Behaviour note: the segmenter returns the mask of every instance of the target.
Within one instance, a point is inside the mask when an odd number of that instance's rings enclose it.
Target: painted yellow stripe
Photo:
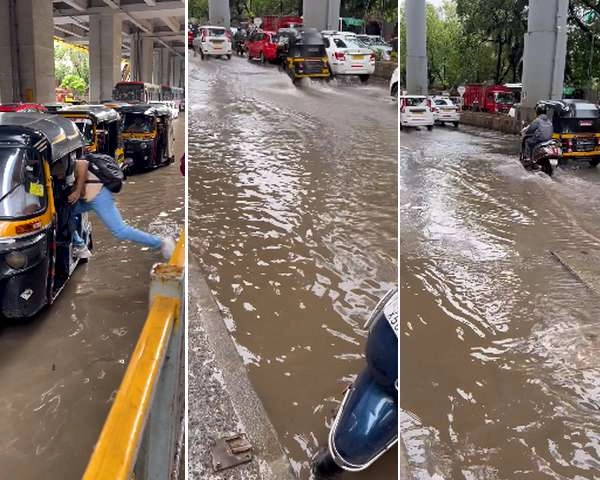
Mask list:
[[[600,133],[590,134],[560,134],[554,133],[551,138],[560,139],[584,138],[599,137],[600,137]]]
[[[600,155],[600,151],[596,150],[598,151],[584,152],[564,152],[563,150],[563,157],[591,157],[598,156]]]
[[[133,471],[145,424],[151,405],[154,391],[165,357],[167,347],[179,307],[179,299],[157,296],[154,300],[147,319],[112,407],[107,418],[82,480],[129,480]]]
[[[156,133],[152,132],[154,133],[122,133],[121,136],[123,140],[132,139],[153,139],[156,137]]]
[[[177,266],[183,268],[185,261],[185,233],[182,231],[177,242],[175,249],[169,261],[169,265]]]

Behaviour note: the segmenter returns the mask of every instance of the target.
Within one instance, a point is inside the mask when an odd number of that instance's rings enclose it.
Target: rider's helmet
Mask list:
[[[547,107],[545,103],[541,103],[541,102],[536,105],[536,115],[540,115],[548,113],[547,112]]]

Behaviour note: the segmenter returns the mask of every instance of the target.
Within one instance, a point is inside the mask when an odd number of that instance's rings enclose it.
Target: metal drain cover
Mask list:
[[[213,469],[217,472],[242,464],[250,462],[253,458],[252,447],[247,438],[246,434],[242,433],[233,436],[217,439],[211,450]]]

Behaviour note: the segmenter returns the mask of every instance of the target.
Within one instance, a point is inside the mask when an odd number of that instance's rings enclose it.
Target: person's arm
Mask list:
[[[70,194],[68,198],[69,203],[74,203],[80,199],[83,195],[85,190],[85,183],[87,178],[88,166],[88,162],[85,160],[76,160],[75,169],[75,185],[73,190]]]
[[[535,132],[539,127],[539,121],[536,117],[535,121],[534,119],[531,124],[525,129],[524,134],[527,135],[533,135]]]

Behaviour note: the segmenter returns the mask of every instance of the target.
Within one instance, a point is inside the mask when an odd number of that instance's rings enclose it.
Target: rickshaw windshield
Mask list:
[[[123,126],[122,131],[125,133],[152,133],[154,130],[154,117],[149,116],[141,114],[125,114],[123,120]]]
[[[7,219],[11,220],[29,217],[41,213],[46,209],[47,197],[45,190],[44,171],[41,159],[33,157],[33,150],[19,147],[0,147],[0,219]]]
[[[93,124],[91,120],[87,118],[75,118],[71,120],[76,124],[82,135],[84,139],[85,145],[90,145],[93,143],[94,139]]]

